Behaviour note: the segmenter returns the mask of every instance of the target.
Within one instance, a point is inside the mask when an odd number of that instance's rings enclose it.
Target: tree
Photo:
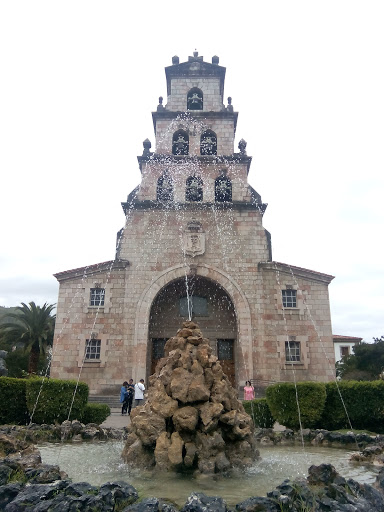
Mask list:
[[[384,370],[384,335],[379,338],[373,338],[374,343],[361,343],[353,348],[354,354],[342,358],[342,360],[336,364],[337,375],[346,380],[375,380],[382,378]]]
[[[0,336],[3,342],[7,344],[11,347],[21,342],[29,356],[28,359],[28,374],[37,373],[38,366],[40,355],[45,355],[49,346],[53,344],[53,339],[55,320],[55,315],[51,315],[55,305],[45,303],[42,307],[38,306],[32,301],[27,305],[24,303],[20,306],[16,308],[16,312],[7,314],[9,321],[0,325]]]

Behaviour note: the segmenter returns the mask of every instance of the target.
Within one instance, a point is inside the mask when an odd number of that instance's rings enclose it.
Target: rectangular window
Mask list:
[[[344,357],[349,355],[350,353],[350,347],[348,346],[341,346],[340,349],[341,357]]]
[[[233,349],[234,341],[235,340],[229,339],[218,339],[217,342],[217,349],[218,359],[221,361],[230,361],[234,359]]]
[[[282,290],[282,295],[283,307],[286,308],[295,308],[297,307],[296,294],[296,290],[290,289],[285,289],[287,290]]]
[[[86,340],[85,356],[85,360],[100,360],[101,339],[90,339]]]
[[[106,289],[100,288],[91,288],[90,295],[90,306],[104,306],[105,290]]]
[[[191,309],[192,316],[208,316],[207,299],[203,297],[195,296],[190,296],[188,305],[188,297],[184,297],[180,298],[180,316],[187,318],[189,317],[189,309]]]
[[[285,354],[286,362],[300,362],[301,358],[300,349],[300,342],[294,341],[286,341],[285,344]]]

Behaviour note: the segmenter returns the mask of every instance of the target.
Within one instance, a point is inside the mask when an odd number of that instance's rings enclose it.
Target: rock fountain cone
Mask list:
[[[149,396],[146,404],[132,410],[128,437],[122,455],[124,460],[132,466],[143,468],[154,468],[162,470],[177,471],[196,469],[202,473],[224,472],[233,467],[246,467],[259,458],[259,453],[255,446],[253,421],[243,407],[216,357],[212,353],[208,338],[204,338],[197,324],[191,321],[185,321],[175,337],[170,338],[165,344],[165,357],[158,362],[155,373],[150,378]]]

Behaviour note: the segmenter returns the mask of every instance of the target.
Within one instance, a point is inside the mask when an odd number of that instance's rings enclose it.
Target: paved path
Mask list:
[[[130,423],[130,417],[127,415],[122,415],[121,412],[121,408],[111,408],[111,412],[110,416],[99,426],[103,427],[122,428],[128,426]]]

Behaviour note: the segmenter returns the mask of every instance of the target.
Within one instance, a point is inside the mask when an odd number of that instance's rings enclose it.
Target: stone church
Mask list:
[[[91,394],[115,394],[123,380],[148,378],[163,355],[165,341],[176,333],[183,320],[192,319],[198,323],[232,383],[239,389],[250,379],[259,389],[278,381],[327,381],[334,378],[334,357],[328,287],[333,277],[319,272],[273,261],[270,234],[263,226],[263,215],[267,206],[247,181],[252,159],[246,152],[246,143],[243,139],[234,147],[238,115],[230,97],[224,105],[224,87],[226,68],[220,66],[218,56],[206,63],[196,51],[185,63],[173,56],[171,66],[166,67],[167,101],[160,97],[156,111],[152,113],[155,137],[154,152],[150,140],[145,140],[143,152],[138,158],[142,182],[121,204],[126,218],[124,228],[117,234],[116,253],[113,260],[54,274],[60,284],[51,376],[64,379],[80,379],[88,383]]]

